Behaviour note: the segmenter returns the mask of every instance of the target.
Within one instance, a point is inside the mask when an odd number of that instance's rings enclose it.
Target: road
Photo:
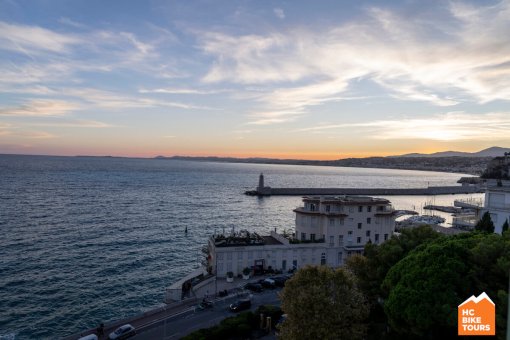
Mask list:
[[[137,329],[138,334],[130,339],[137,340],[162,339],[166,340],[175,339],[179,339],[188,334],[196,330],[213,326],[217,324],[224,319],[235,314],[229,311],[229,305],[237,298],[231,298],[216,302],[212,308],[203,310],[192,308],[183,312],[179,315],[165,318],[144,326]],[[251,310],[254,311],[259,305],[281,305],[278,296],[279,289],[265,291],[260,293],[253,293],[252,298],[252,306]]]

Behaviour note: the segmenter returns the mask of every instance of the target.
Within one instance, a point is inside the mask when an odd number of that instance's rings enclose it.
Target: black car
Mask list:
[[[284,276],[275,276],[277,277],[273,277],[269,278],[272,279],[275,283],[276,286],[280,287],[284,287],[285,283],[288,279],[288,277]]]
[[[230,305],[230,310],[233,312],[237,312],[251,308],[251,300],[249,299],[242,299]]]
[[[251,290],[249,291],[256,292],[262,292],[263,290],[263,286],[261,284],[257,283],[247,283],[244,287],[244,289]]]
[[[275,281],[269,278],[265,278],[267,279],[262,279],[257,282],[261,285],[262,285],[263,288],[270,289],[274,289],[276,286]]]

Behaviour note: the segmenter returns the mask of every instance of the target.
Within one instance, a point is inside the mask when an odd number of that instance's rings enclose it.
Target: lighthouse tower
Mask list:
[[[259,177],[259,183],[257,189],[258,192],[261,193],[262,193],[262,192],[264,188],[264,176],[262,172]]]

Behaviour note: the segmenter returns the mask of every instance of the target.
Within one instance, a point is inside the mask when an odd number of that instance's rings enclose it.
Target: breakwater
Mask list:
[[[288,196],[309,196],[313,195],[317,196],[324,195],[366,195],[377,196],[400,195],[438,195],[461,194],[465,194],[482,193],[486,191],[482,188],[477,186],[430,186],[425,188],[284,188],[258,187],[256,190],[244,192],[248,195],[261,196],[283,195]]]

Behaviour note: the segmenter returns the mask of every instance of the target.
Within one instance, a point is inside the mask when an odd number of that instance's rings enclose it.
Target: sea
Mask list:
[[[245,229],[263,234],[275,230],[294,229],[294,209],[302,204],[301,197],[274,196],[261,198],[243,195],[244,191],[256,189],[260,173],[264,173],[266,185],[274,187],[364,187],[404,188],[454,184],[463,174],[401,170],[287,165],[201,162],[164,159],[143,159],[104,157],[71,157],[0,155],[0,339],[56,339],[105,323],[135,315],[162,306],[166,287],[198,267],[202,259],[200,250],[211,234]],[[387,196],[396,209],[412,209],[422,213],[424,204],[451,205],[455,198],[480,199],[483,194],[435,196]]]

